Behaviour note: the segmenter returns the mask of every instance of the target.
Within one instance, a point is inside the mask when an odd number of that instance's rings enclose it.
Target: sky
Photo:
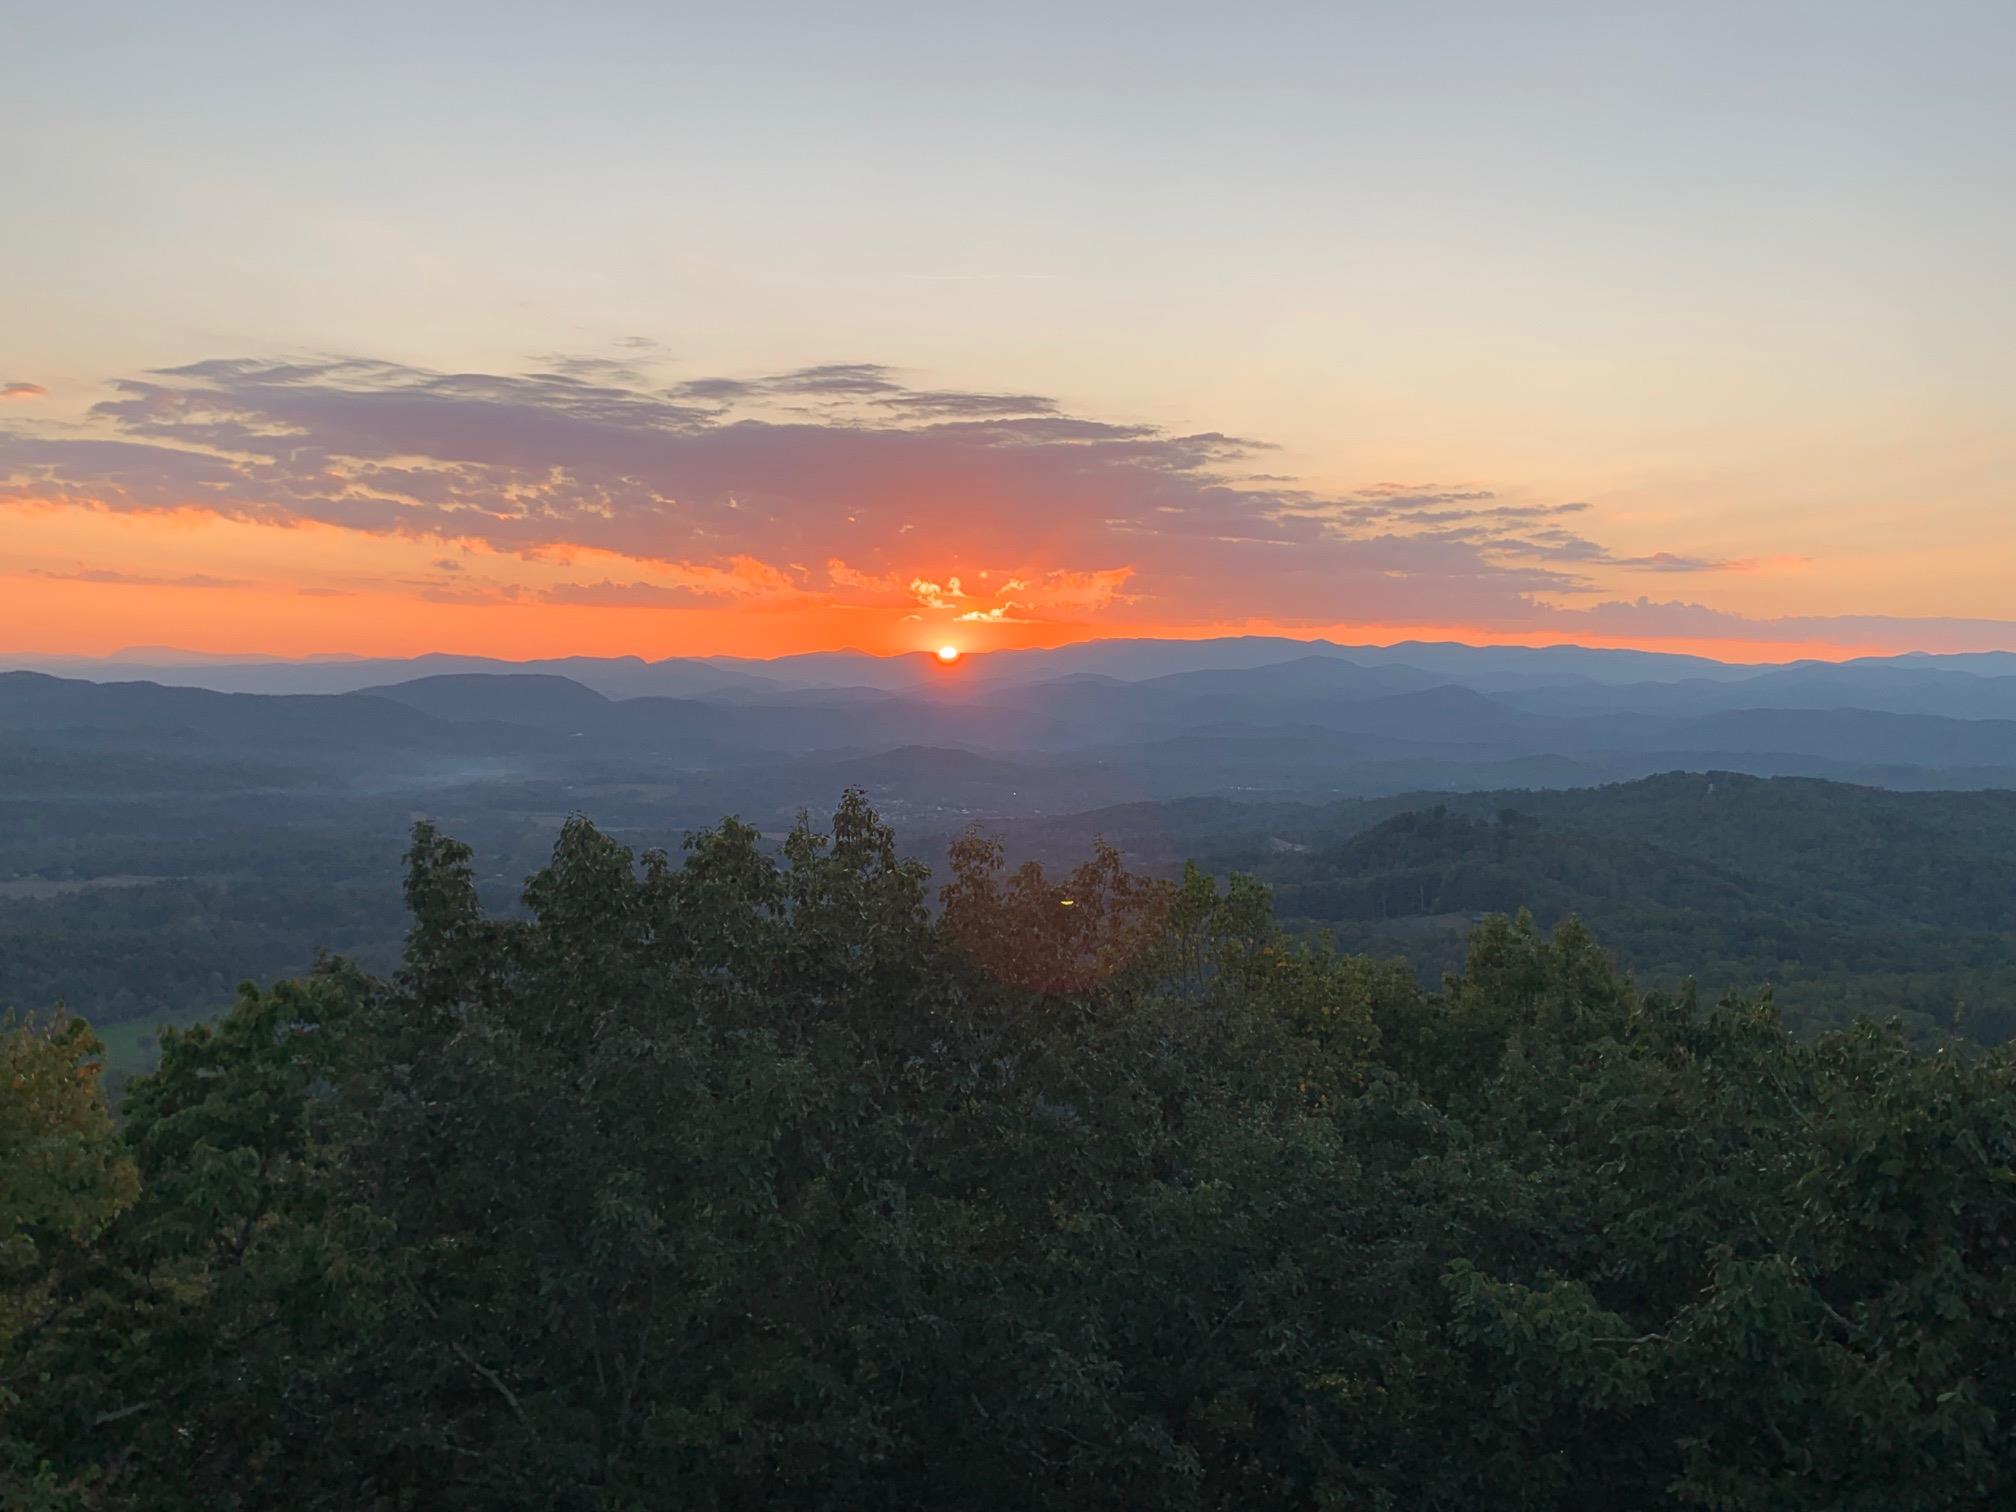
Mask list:
[[[2016,647],[2016,99],[2016,8],[2003,1],[1532,4],[511,5],[1,4],[11,146],[0,162],[0,652],[103,654],[133,644],[258,653],[737,654],[1058,644],[1094,636],[1245,633],[1647,646],[1750,659]]]

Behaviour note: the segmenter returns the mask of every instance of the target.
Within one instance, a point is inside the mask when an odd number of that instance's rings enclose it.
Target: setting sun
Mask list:
[[[958,647],[950,645],[942,645],[936,652],[937,660],[942,663],[949,664],[956,662],[961,654]]]

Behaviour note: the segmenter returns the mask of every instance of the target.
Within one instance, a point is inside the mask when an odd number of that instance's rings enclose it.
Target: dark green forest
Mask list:
[[[1273,885],[1279,914],[1291,927],[1329,929],[1356,951],[1403,951],[1433,977],[1460,964],[1469,930],[1480,915],[1529,908],[1544,927],[1579,915],[1641,979],[1673,988],[1689,978],[1714,989],[1772,987],[1783,1013],[1804,1029],[1846,1025],[1859,1013],[1902,1018],[1915,1032],[1952,1031],[1991,1044],[2016,1035],[2016,792],[1904,795],[1797,779],[1680,773],[1611,788],[1520,794],[1458,797],[1388,818],[1350,837],[1282,855],[1239,851],[1216,858],[1221,868],[1252,870]]]
[[[1283,927],[1353,953],[1407,956],[1428,989],[1462,964],[1470,934],[1487,915],[1529,909],[1542,929],[1579,916],[1642,984],[1677,992],[1691,979],[1705,997],[1770,988],[1787,1022],[1803,1033],[1849,1024],[1858,1014],[1900,1019],[1921,1042],[1948,1032],[1994,1045],[2016,1033],[2016,791],[1897,792],[1810,779],[1681,772],[1596,788],[1409,795],[1321,804],[1193,798],[1046,817],[986,817],[1012,859],[1072,867],[1104,833],[1136,869],[1175,881],[1191,858],[1219,879],[1243,872],[1268,883]],[[299,975],[326,949],[382,975],[398,963],[405,927],[397,892],[404,832],[421,812],[470,843],[478,890],[493,911],[516,911],[518,881],[543,862],[570,808],[591,800],[606,830],[636,847],[677,846],[723,811],[711,781],[680,798],[669,784],[576,789],[555,783],[473,783],[418,799],[291,791],[208,791],[175,764],[173,786],[104,787],[0,797],[0,945],[0,1006],[87,1005],[94,1024],[144,1029],[221,1010],[239,979]],[[893,819],[905,850],[941,863],[957,833]],[[773,854],[792,820],[759,807],[749,814]]]
[[[1581,887],[1682,965],[1699,940],[1669,918],[1734,897],[1762,949],[1841,940],[1938,880],[1907,860],[1869,870],[1880,892],[1861,914],[1817,891],[1789,922],[1767,880],[1711,855],[1666,876],[1658,853],[1692,845],[1683,822],[1592,848],[1558,839],[1559,812],[1366,814],[1278,849],[1283,920],[1258,880],[1136,874],[1107,846],[1070,871],[1012,862],[1001,842],[966,835],[936,878],[856,794],[775,845],[733,820],[690,836],[676,861],[569,820],[516,907],[502,912],[471,849],[420,823],[405,858],[403,950],[382,972],[328,958],[308,976],[244,990],[219,1020],[165,1036],[160,1066],[107,1109],[91,1030],[71,1016],[14,1022],[0,1050],[0,1508],[149,1509],[1295,1508],[1930,1512],[2016,1505],[2016,1050],[1872,1019],[1795,1034],[1769,995],[1703,996],[1634,980],[1583,922],[1490,914],[1446,976],[1339,949],[1288,923],[1488,912],[1523,878],[1550,911]],[[1991,895],[1956,929],[1998,933]]]

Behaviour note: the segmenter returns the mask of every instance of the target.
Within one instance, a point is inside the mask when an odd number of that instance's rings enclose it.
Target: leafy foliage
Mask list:
[[[1216,842],[1215,864],[1249,869],[1272,886],[1282,922],[1300,931],[1329,930],[1354,950],[1407,953],[1432,977],[1462,964],[1469,932],[1485,915],[1528,909],[1545,927],[1579,916],[1643,979],[1673,988],[1690,977],[1718,991],[1771,986],[1789,1021],[1803,1030],[1845,1026],[1859,1012],[1904,1018],[1921,1036],[1948,1030],[1990,1044],[2016,1036],[2016,879],[2016,793],[1903,794],[1795,779],[1766,780],[1728,773],[1676,774],[1584,791],[1459,795],[1392,814],[1390,803],[1341,806],[1315,825],[1304,848],[1284,851],[1261,844]]]
[[[408,940],[400,969],[379,981],[340,964],[241,998],[221,1022],[168,1036],[160,1071],[133,1084],[116,1140],[88,1075],[89,1040],[17,1028],[8,1048],[65,1095],[12,1099],[0,1116],[11,1149],[53,1139],[84,1182],[28,1184],[9,1212],[72,1259],[25,1273],[36,1319],[0,1352],[19,1507],[564,1509],[953,1507],[1410,1508],[1991,1509],[2016,1496],[2016,1052],[1916,1042],[1873,1023],[1801,1041],[1768,1002],[1642,992],[1578,923],[1489,918],[1446,983],[1283,933],[1256,883],[1132,876],[1106,848],[1067,876],[1007,867],[992,841],[962,841],[939,895],[857,793],[821,832],[803,820],[777,848],[734,820],[692,838],[682,865],[570,820],[514,918],[485,910],[470,850],[421,824],[407,858]]]
[[[43,1331],[61,1317],[70,1287],[91,1262],[93,1244],[136,1194],[135,1166],[118,1139],[96,1084],[96,1040],[81,1019],[63,1018],[42,1022],[0,1022],[0,1507],[26,1509],[64,1505],[63,1485],[19,1424],[22,1391],[38,1385],[34,1348]]]

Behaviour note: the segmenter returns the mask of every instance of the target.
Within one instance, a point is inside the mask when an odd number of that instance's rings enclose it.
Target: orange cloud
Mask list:
[[[951,576],[943,586],[936,582],[920,578],[913,578],[908,585],[909,591],[916,601],[924,607],[934,609],[955,609],[958,601],[967,599],[957,576]]]
[[[1122,592],[1135,570],[1130,565],[1089,571],[1061,569],[1045,573],[1034,583],[1011,580],[1009,588],[1025,598],[1031,606],[1057,613],[1097,613],[1117,604],[1130,604],[1138,601]]]
[[[114,569],[84,569],[68,572],[31,568],[29,575],[51,580],[109,585],[215,589],[240,589],[255,586],[250,580],[221,577],[206,573],[193,573],[176,576],[162,576],[127,572]]]
[[[1805,571],[1813,565],[1810,557],[1793,554],[1782,554],[1770,556],[1733,559],[1721,564],[1721,570],[1734,573],[1766,576],[1787,574]]]
[[[1459,480],[1317,490],[1249,465],[1261,442],[1078,417],[1042,396],[915,390],[873,363],[649,387],[618,365],[528,374],[443,374],[363,359],[295,364],[233,358],[120,381],[83,427],[16,420],[0,427],[0,508],[8,512],[0,645],[203,636],[217,649],[432,649],[673,652],[931,648],[954,622],[982,649],[1119,633],[1193,636],[1224,628],[1379,639],[1429,632],[1469,639],[1808,646],[2016,645],[2016,627],[1990,620],[1751,617],[1710,606],[1632,600],[1626,582],[1790,574],[1811,564],[1788,552],[1748,557],[1605,545],[1600,511],[1584,500],[1537,501]]]

